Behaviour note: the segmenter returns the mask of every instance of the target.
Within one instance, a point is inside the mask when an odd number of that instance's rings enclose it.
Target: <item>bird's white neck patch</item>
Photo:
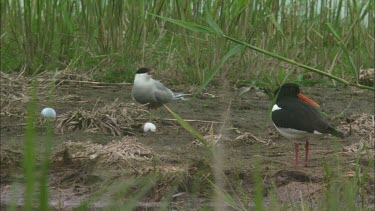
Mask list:
[[[277,110],[281,110],[281,109],[277,104],[273,104],[275,105],[272,107],[272,112]]]
[[[144,73],[140,74],[136,74],[134,80],[134,84],[143,83],[144,83],[151,78],[148,74],[147,76],[147,73]]]

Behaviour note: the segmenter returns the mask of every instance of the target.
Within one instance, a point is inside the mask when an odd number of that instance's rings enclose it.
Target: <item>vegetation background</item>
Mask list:
[[[169,0],[149,1],[145,0],[111,1],[105,0],[101,1],[69,0],[65,1],[31,0],[12,1],[1,0],[1,69],[5,72],[21,71],[31,75],[46,71],[68,70],[76,72],[83,72],[97,80],[112,82],[131,82],[137,67],[146,66],[153,67],[179,83],[202,84],[224,56],[235,44],[224,37],[189,29],[189,23],[210,27],[210,22],[214,22],[225,35],[273,53],[332,74],[356,83],[361,69],[373,68],[374,64],[374,2],[363,0],[359,1],[333,0],[302,1],[282,0],[175,1]],[[274,79],[275,74],[282,70],[293,70],[297,68],[257,52],[246,49],[230,58],[222,67],[221,71],[227,78],[234,82],[244,79],[266,82]],[[157,15],[186,22],[188,27],[183,27],[152,15]]]
[[[375,3],[371,0],[300,0],[228,0],[196,1],[162,0],[153,1],[143,0],[112,1],[70,0],[58,1],[42,0],[1,0],[1,21],[0,46],[1,72],[6,73],[20,73],[31,77],[43,72],[67,71],[88,76],[92,80],[107,82],[132,82],[135,70],[143,65],[157,69],[164,83],[189,84],[204,87],[218,78],[229,80],[232,84],[248,83],[261,87],[273,88],[287,79],[301,84],[322,83],[335,85],[335,81],[327,80],[324,76],[361,88],[374,90],[373,84],[369,84],[367,80],[360,80],[363,71],[374,67],[374,55]],[[35,158],[33,142],[36,133],[34,127],[36,99],[30,101],[24,151],[24,172],[26,180],[25,210],[31,210],[33,202],[33,188],[35,184]],[[320,208],[337,208],[346,203],[355,209],[355,201],[360,190],[366,182],[366,178],[360,176],[359,158],[357,159],[355,178],[343,188],[344,201],[337,200],[341,194],[335,182],[327,192],[327,201]],[[51,146],[47,146],[43,164],[39,198],[41,210],[48,209],[48,193],[47,189],[48,161]],[[263,210],[262,193],[262,182],[259,175],[255,175],[256,191],[254,201],[258,210]],[[212,184],[216,192],[235,208],[237,202],[221,189]],[[155,178],[143,178],[137,183],[146,187],[145,193],[156,183]],[[142,193],[123,206],[130,209],[134,208]],[[202,137],[182,119],[178,120],[197,137]],[[246,210],[247,206],[239,203],[239,209]],[[52,139],[51,128],[48,128],[48,138]],[[88,205],[84,203],[82,210],[86,209]],[[373,165],[373,159],[369,165]]]

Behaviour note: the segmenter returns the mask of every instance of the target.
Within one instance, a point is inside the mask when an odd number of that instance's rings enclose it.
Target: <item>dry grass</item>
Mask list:
[[[35,81],[36,89],[37,87],[38,98],[55,97],[52,94],[54,89],[61,84],[56,80],[72,77],[70,73],[65,71],[62,71],[57,74],[53,74],[45,72],[34,77],[24,77],[24,73],[22,72],[19,74],[8,74],[0,71],[0,81],[1,117],[15,117],[24,118],[26,114],[26,110],[27,104],[30,99],[30,94],[29,92],[32,86],[32,81]],[[76,74],[75,78],[79,77],[81,80],[84,76],[80,77],[80,76]]]
[[[27,86],[26,79],[20,75],[11,75],[1,72],[0,73],[1,77],[0,78],[0,96],[1,102],[0,107],[1,105],[1,116],[25,116],[25,108],[23,107],[29,100],[27,93]]]
[[[94,132],[100,131],[106,134],[110,134],[114,136],[127,135],[132,135],[132,129],[140,127],[141,123],[136,120],[147,115],[147,111],[138,106],[134,102],[126,103],[118,102],[118,98],[112,103],[91,111],[92,112],[81,110],[68,112],[62,115],[57,118],[56,123],[55,132],[63,134],[63,133],[68,132],[79,130]]]
[[[26,108],[29,101],[29,91],[32,86],[31,81],[35,79],[38,96],[38,104],[43,105],[48,104],[48,98],[56,99],[56,103],[77,102],[82,102],[80,96],[73,94],[66,95],[59,97],[53,95],[56,88],[68,82],[81,85],[89,83],[88,86],[106,86],[107,84],[92,82],[90,77],[73,74],[68,71],[62,71],[57,74],[43,73],[38,75],[33,78],[27,78],[23,77],[22,73],[18,75],[12,74],[1,73],[0,93],[1,101],[1,117],[11,118],[14,122],[9,124],[10,121],[5,121],[4,127],[16,127],[24,125],[26,114]],[[142,121],[137,122],[137,119],[147,117],[147,111],[134,103],[122,103],[117,100],[112,103],[96,109],[94,104],[93,110],[89,111],[79,109],[58,116],[55,123],[55,132],[62,133],[80,130],[94,132],[98,131],[115,136],[126,135],[132,135],[133,129],[141,127]],[[41,117],[36,120],[38,127],[45,125]],[[16,118],[21,121],[16,121]]]
[[[340,127],[338,128],[344,131],[348,131],[351,135],[356,135],[361,138],[360,139],[354,143],[349,146],[343,147],[343,151],[350,153],[357,153],[358,149],[363,147],[365,144],[368,149],[371,157],[373,158],[375,154],[374,140],[375,134],[375,129],[374,131],[375,124],[374,119],[374,115],[368,114],[361,114],[359,115],[353,115],[345,120],[347,121],[342,122]],[[362,153],[366,153],[365,149]]]
[[[137,143],[135,138],[125,137],[120,140],[115,140],[105,145],[88,142],[76,142],[68,141],[56,147],[51,157],[52,165],[52,172],[54,184],[60,187],[68,187],[72,185],[79,184],[88,185],[93,178],[99,179],[99,177],[93,172],[99,169],[110,166],[119,167],[124,170],[123,174],[127,174],[133,169],[136,173],[143,174],[142,170],[144,166],[148,166],[153,156],[152,149],[139,143]],[[126,170],[124,169],[130,169],[130,171]]]
[[[370,68],[368,69],[361,69],[359,75],[359,82],[362,84],[375,87],[374,77],[375,79],[375,70],[374,68]]]
[[[52,158],[53,162],[58,166],[64,163],[67,163],[67,156],[71,163],[72,160],[94,160],[100,157],[98,164],[102,165],[106,165],[123,162],[127,163],[129,159],[130,160],[135,160],[139,161],[150,160],[152,159],[152,149],[140,143],[136,143],[136,138],[132,137],[125,137],[120,140],[115,140],[105,145],[88,142],[75,142],[69,141],[65,142],[57,147]]]
[[[23,156],[21,152],[9,149],[5,149],[0,142],[0,170],[1,168],[0,175],[0,180],[3,182],[10,177],[12,172],[18,167],[19,167]]]
[[[157,175],[161,176],[157,183],[153,187],[148,195],[152,197],[152,201],[160,201],[171,188],[172,182],[177,184],[182,181],[182,177],[188,170],[188,165],[166,163],[162,162],[155,165],[154,158],[160,156],[154,154],[151,148],[137,142],[136,137],[125,137],[119,140],[115,140],[105,145],[88,142],[76,142],[68,141],[56,147],[51,158],[52,162],[52,186],[67,190],[73,187],[79,187],[80,191],[91,192],[99,180],[107,180],[111,183],[122,182],[143,176],[158,174]],[[105,172],[111,171],[111,175],[109,180],[99,172],[104,169]],[[124,197],[129,194],[129,198],[135,189],[124,194]],[[74,194],[80,194],[75,190],[73,190]]]

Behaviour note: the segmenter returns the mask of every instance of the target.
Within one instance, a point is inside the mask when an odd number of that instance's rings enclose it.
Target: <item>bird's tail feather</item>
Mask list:
[[[173,93],[174,95],[174,100],[189,100],[184,97],[191,96],[193,95],[191,94],[177,93]]]

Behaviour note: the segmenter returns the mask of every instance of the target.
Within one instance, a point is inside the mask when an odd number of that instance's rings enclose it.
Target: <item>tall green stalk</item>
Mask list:
[[[31,92],[30,96],[31,96],[28,106],[27,115],[27,121],[25,137],[24,144],[24,150],[23,167],[26,187],[25,188],[25,198],[24,209],[28,211],[32,210],[33,200],[35,189],[35,183],[36,185],[35,179],[36,179],[35,175],[36,153],[36,134],[35,127],[34,123],[36,118],[35,112],[36,108],[36,98],[37,88],[34,82]]]

